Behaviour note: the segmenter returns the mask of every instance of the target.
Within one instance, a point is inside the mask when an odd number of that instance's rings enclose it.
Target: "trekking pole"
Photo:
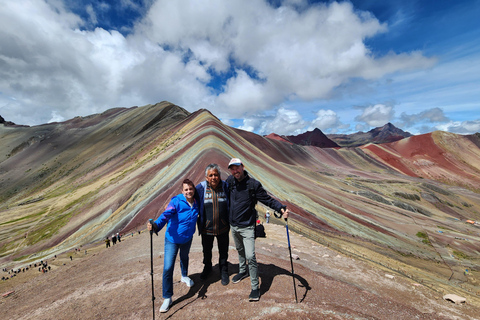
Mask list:
[[[151,262],[151,273],[152,293],[152,306],[153,316],[153,320],[155,320],[155,305],[154,286],[154,282],[153,263],[153,230],[154,229],[150,230],[150,242]],[[150,224],[152,224],[153,220],[154,219],[149,219]]]
[[[292,273],[293,284],[295,295],[295,299],[297,304],[298,303],[296,287],[295,282],[294,272],[292,255],[290,243],[289,232],[288,223],[288,219],[286,218],[285,217],[287,235],[288,245],[289,252],[291,265]]]

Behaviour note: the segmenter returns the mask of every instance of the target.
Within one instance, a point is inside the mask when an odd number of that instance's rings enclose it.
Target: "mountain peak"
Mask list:
[[[334,141],[338,144],[343,147],[356,147],[370,143],[378,144],[394,142],[413,135],[408,132],[406,132],[394,126],[392,123],[389,122],[382,126],[374,128],[367,132],[360,131],[356,133],[352,134],[329,134],[328,138]]]
[[[308,131],[304,133],[298,135],[286,136],[288,140],[296,144],[308,146],[313,146],[323,148],[332,148],[339,147],[339,145],[333,141],[328,138],[320,129],[316,128],[312,131]]]
[[[274,140],[277,140],[290,143],[293,143],[291,142],[283,136],[281,136],[275,133],[272,133],[264,137]]]
[[[6,121],[0,114],[0,124],[9,125],[14,125],[16,124],[10,121]]]

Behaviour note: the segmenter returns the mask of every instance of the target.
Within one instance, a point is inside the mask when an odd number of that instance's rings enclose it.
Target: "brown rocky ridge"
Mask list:
[[[370,143],[380,144],[393,142],[412,136],[409,132],[406,132],[396,127],[392,123],[388,123],[383,126],[375,128],[367,132],[359,132],[351,134],[328,134],[327,137],[335,142],[339,145],[343,147],[358,147]]]

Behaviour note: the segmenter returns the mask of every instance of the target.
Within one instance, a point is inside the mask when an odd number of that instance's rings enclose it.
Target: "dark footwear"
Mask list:
[[[225,286],[228,285],[229,281],[229,276],[227,272],[222,272],[221,277],[221,284]]]
[[[211,272],[211,267],[204,267],[204,268],[200,276],[200,279],[203,280],[207,279],[209,275]]]
[[[253,288],[249,296],[249,301],[258,301],[260,297],[260,294],[258,289],[253,290]]]
[[[232,282],[235,283],[237,283],[246,278],[249,276],[248,272],[244,272],[246,273],[239,273],[232,278]]]

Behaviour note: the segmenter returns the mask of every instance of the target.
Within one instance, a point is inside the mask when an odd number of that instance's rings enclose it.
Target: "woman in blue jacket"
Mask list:
[[[164,301],[159,312],[167,312],[172,304],[173,288],[173,275],[175,262],[178,251],[180,251],[181,281],[189,287],[193,286],[194,282],[188,277],[188,273],[189,253],[195,228],[199,210],[198,201],[195,196],[195,186],[190,180],[185,179],[182,184],[182,193],[172,198],[165,210],[155,222],[147,224],[148,230],[152,230],[157,234],[166,224],[167,226],[165,234],[164,257],[163,284],[162,283]]]

